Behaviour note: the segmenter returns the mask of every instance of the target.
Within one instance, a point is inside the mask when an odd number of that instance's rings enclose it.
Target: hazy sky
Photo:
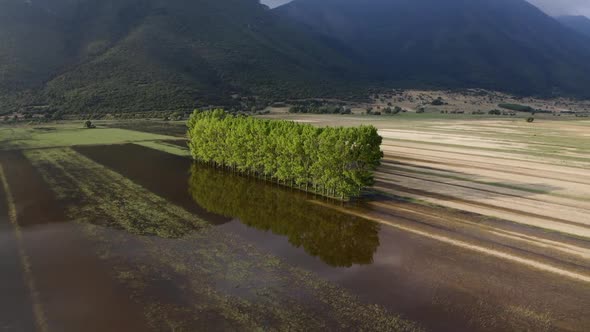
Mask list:
[[[267,5],[271,7],[275,7],[289,2],[292,0],[261,0],[262,3]],[[320,1],[322,0],[317,0]]]
[[[551,15],[585,15],[590,17],[590,0],[527,0],[542,9]],[[266,4],[271,7],[275,7],[282,4],[290,2],[290,0],[261,0],[261,2]]]
[[[544,10],[551,15],[568,15],[566,14],[575,15],[585,15],[590,17],[590,0],[528,0],[532,3],[538,7]]]

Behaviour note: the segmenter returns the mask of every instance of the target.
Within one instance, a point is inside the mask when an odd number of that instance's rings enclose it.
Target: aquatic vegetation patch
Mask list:
[[[127,179],[101,165],[96,163],[68,148],[62,149],[44,149],[27,151],[26,155],[39,170],[55,190],[59,198],[71,200],[70,209],[77,210],[73,213],[107,215],[114,218],[97,219],[97,222],[107,222],[109,226],[119,227],[131,233],[141,235],[156,235],[161,237],[172,238],[179,237],[193,230],[204,227],[208,224],[182,209],[170,204],[165,200],[149,192]],[[170,214],[177,218],[169,219]]]
[[[211,228],[173,241],[151,237],[128,238],[122,243],[109,242],[111,255],[125,255],[124,251],[117,254],[118,249],[131,247],[140,248],[151,263],[146,265],[147,258],[138,258],[136,264],[125,263],[120,274],[122,281],[133,289],[138,299],[150,304],[146,313],[157,331],[168,325],[184,326],[187,331],[196,326],[205,327],[209,324],[233,329],[250,330],[264,329],[273,331],[292,330],[345,329],[380,331],[420,331],[417,326],[389,313],[379,306],[365,304],[339,287],[318,278],[311,273],[288,265],[271,255],[261,252],[233,235],[221,233]],[[180,292],[181,297],[172,299],[161,292],[176,294]],[[109,230],[101,229],[109,234]]]

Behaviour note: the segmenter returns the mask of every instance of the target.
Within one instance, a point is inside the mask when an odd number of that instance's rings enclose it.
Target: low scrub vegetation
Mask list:
[[[440,97],[439,97],[433,101],[432,102],[431,104],[434,106],[439,106],[446,105],[445,101]]]
[[[498,106],[501,108],[519,112],[528,112],[534,115],[536,113],[542,113],[547,114],[552,113],[551,111],[547,110],[540,109],[536,109],[532,107],[518,104],[499,104]]]
[[[293,105],[289,110],[290,113],[294,113],[327,114],[350,114],[352,113],[350,108],[345,106],[345,104],[331,103],[323,101],[315,100],[309,100],[305,101],[299,101],[293,104]]]
[[[510,110],[514,111],[525,112],[535,112],[535,109],[531,108],[533,107],[517,104],[499,104],[498,106],[501,108]]]
[[[297,105],[290,108],[289,111],[291,113],[300,113],[323,114],[351,114],[351,109],[341,106],[337,106],[327,105],[318,107],[314,106]]]

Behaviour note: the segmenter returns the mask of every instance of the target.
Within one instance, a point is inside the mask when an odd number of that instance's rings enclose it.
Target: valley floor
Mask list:
[[[183,123],[150,121],[97,122],[99,129],[85,130],[75,123],[0,128],[0,253],[6,268],[5,297],[0,300],[0,325],[25,329],[49,330],[74,331],[91,322],[100,329],[124,326],[129,330],[188,330],[213,326],[219,329],[337,329],[465,331],[587,331],[590,327],[590,135],[590,121],[558,121],[543,119],[529,125],[522,119],[507,119],[422,116],[411,114],[393,117],[320,115],[295,115],[282,113],[265,116],[305,122],[320,126],[373,124],[381,131],[385,158],[376,175],[376,184],[366,199],[348,204],[335,203],[258,181],[191,166],[183,139]],[[123,309],[113,311],[115,302]]]
[[[345,125],[371,124],[377,126],[384,139],[383,148],[385,156],[383,163],[376,175],[375,197],[367,202],[368,207],[357,213],[368,219],[473,252],[498,258],[504,261],[582,282],[586,291],[590,282],[590,121],[555,121],[544,119],[532,124],[520,119],[474,119],[439,117],[422,119],[417,115],[393,118],[369,116],[279,115],[271,116],[321,125]]]
[[[416,115],[404,118],[357,116],[346,117],[330,116],[297,116],[283,115],[287,118],[322,125],[345,125],[374,124],[384,139],[383,148],[385,156],[382,166],[377,173],[377,182],[375,189],[383,193],[409,198],[490,217],[582,238],[590,238],[590,140],[590,121],[561,121],[541,120],[531,125],[520,119],[492,119],[474,120],[435,118],[421,120]]]

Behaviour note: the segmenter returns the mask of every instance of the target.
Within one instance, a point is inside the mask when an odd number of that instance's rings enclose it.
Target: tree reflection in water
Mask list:
[[[210,212],[232,218],[238,218],[242,223],[260,230],[270,231],[278,235],[287,236],[291,244],[297,247],[302,247],[310,255],[319,257],[323,262],[336,267],[349,267],[355,264],[372,264],[373,256],[379,246],[379,224],[311,203],[304,193],[293,191],[257,180],[215,169],[195,162],[192,167],[189,187],[190,193],[196,203]]]

